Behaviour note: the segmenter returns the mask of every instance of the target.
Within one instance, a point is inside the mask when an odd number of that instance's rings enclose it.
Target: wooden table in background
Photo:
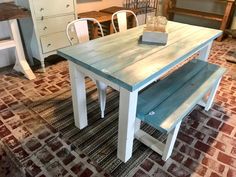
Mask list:
[[[0,21],[7,21],[9,22],[12,35],[11,34],[11,39],[6,39],[0,40],[0,50],[11,48],[15,48],[16,50],[15,55],[16,53],[16,59],[14,69],[19,72],[21,72],[29,79],[33,79],[36,77],[35,76],[28,64],[26,58],[25,60],[25,56],[21,40],[21,38],[18,26],[17,19],[28,17],[30,16],[30,12],[17,6],[13,3],[0,3]]]
[[[107,13],[103,12],[94,11],[90,11],[88,12],[80,13],[78,14],[78,18],[95,18],[100,23],[108,23],[109,25],[109,30],[110,34],[115,32],[114,31],[114,30],[112,26],[111,19],[112,14]],[[93,39],[98,37],[98,27],[95,23],[93,26],[92,33],[93,36],[92,37]]]

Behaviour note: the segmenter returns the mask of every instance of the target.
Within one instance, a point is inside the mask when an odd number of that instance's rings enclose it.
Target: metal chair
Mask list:
[[[115,25],[114,22],[115,17],[117,16],[117,17],[119,32],[122,32],[127,30],[127,13],[131,13],[134,17],[136,22],[136,26],[139,26],[138,20],[136,15],[133,11],[129,10],[122,10],[115,12],[112,16],[112,24],[115,32],[117,33],[117,30]]]
[[[75,45],[74,44],[74,38],[70,35],[75,32],[78,39],[76,40],[75,41],[77,41],[80,43],[86,42],[90,40],[89,38],[88,21],[92,22],[95,24],[97,24],[100,30],[102,37],[104,36],[103,30],[101,25],[96,19],[92,18],[81,18],[71,22],[67,25],[66,32],[67,37],[71,44],[71,45]],[[101,114],[101,118],[104,118],[104,114],[106,103],[106,93],[107,85],[101,82],[97,81],[95,81],[92,77],[92,79],[96,84],[98,91],[99,99]]]

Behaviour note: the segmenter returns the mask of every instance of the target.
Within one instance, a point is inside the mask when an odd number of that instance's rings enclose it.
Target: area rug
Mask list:
[[[40,115],[45,120],[60,132],[63,139],[72,143],[75,151],[80,150],[93,160],[98,166],[106,171],[113,176],[124,176],[128,175],[130,171],[142,162],[146,157],[150,155],[151,150],[136,140],[134,141],[133,156],[128,162],[124,163],[117,158],[117,146],[118,124],[118,107],[119,95],[116,91],[109,88],[107,92],[107,103],[105,116],[104,120],[100,118],[100,112],[96,87],[94,83],[89,78],[86,81],[87,90],[88,114],[88,127],[82,130],[80,130],[74,126],[74,120],[72,104],[71,93],[69,89],[57,94],[52,95],[49,99],[35,102],[30,105],[31,109]],[[163,142],[166,137],[149,126],[145,125],[142,125],[142,129],[151,134]]]

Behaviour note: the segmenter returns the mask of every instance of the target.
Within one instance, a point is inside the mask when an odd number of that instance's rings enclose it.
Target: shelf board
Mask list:
[[[187,9],[181,8],[175,8],[171,9],[167,12],[172,13],[183,15],[191,16],[207,19],[213,20],[217,21],[222,22],[223,18],[223,15],[211,13],[198,11],[194,10]]]

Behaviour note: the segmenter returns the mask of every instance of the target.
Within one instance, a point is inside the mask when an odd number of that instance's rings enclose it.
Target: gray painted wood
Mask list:
[[[190,62],[186,64],[181,68],[171,74],[161,81],[151,86],[145,90],[139,95],[137,111],[137,117],[150,125],[163,132],[167,133],[171,131],[175,126],[179,122],[183,119],[202,98],[210,89],[218,79],[220,79],[226,70],[226,69],[213,64],[198,60]]]
[[[173,94],[179,89],[195,75],[208,64],[206,62],[202,62],[198,60],[192,60],[194,61],[188,63],[186,67],[183,67],[175,71],[175,72],[164,79],[156,83],[146,90],[139,95],[138,108],[139,112],[138,112],[141,117],[146,115],[156,107],[159,105],[166,99]],[[155,98],[152,101],[151,98]]]
[[[168,22],[169,37],[167,45],[163,46],[151,45],[143,44],[139,43],[139,38],[143,31],[144,26],[140,26],[126,31],[101,38],[84,43],[58,50],[58,54],[67,59],[105,78],[130,91],[133,91],[139,88],[146,83],[167,71],[173,66],[186,59],[189,55],[194,53],[219,36],[222,32],[218,30],[195,26],[173,22]]]

